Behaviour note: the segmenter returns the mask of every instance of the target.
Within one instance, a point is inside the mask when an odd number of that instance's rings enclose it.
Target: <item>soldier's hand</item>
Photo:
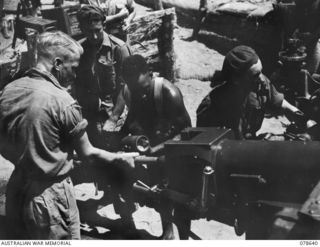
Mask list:
[[[136,152],[132,152],[130,153],[119,153],[115,154],[117,155],[114,162],[118,165],[122,167],[125,171],[132,171],[135,167],[134,158],[140,155]]]
[[[125,7],[121,9],[119,13],[121,13],[123,16],[123,18],[127,18],[129,16],[129,12],[127,8],[125,8]]]

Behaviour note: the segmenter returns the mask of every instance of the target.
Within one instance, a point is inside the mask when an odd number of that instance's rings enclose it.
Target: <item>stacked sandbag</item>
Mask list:
[[[212,48],[224,54],[235,46],[241,44],[245,44],[253,47],[259,54],[264,64],[266,74],[271,73],[277,61],[278,55],[281,45],[281,31],[280,22],[274,17],[273,4],[276,0],[207,0],[207,5],[208,9],[206,17],[200,28],[200,33],[199,37],[200,41],[205,43],[210,48]],[[171,7],[175,7],[178,17],[178,24],[192,28],[197,24],[197,18],[199,15],[200,0],[162,0],[164,8]],[[152,7],[154,2],[149,0],[138,0],[135,2]]]

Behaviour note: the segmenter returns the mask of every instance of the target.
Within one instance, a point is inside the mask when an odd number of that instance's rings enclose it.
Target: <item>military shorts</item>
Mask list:
[[[76,203],[73,184],[69,176],[61,181],[53,183],[50,187],[46,186],[48,182],[34,181],[30,184],[28,191],[28,195],[40,194],[36,196],[31,196],[30,200],[26,201],[23,212],[24,221],[26,225],[29,236],[33,239],[80,239],[80,223],[79,212]]]
[[[16,178],[12,180],[7,191],[7,197],[6,214],[8,222],[9,232],[10,238],[18,239],[22,238],[27,239],[80,239],[80,219],[75,197],[73,184],[69,176],[55,181],[37,180],[24,180],[22,186],[21,181],[17,181],[19,174],[14,174]]]

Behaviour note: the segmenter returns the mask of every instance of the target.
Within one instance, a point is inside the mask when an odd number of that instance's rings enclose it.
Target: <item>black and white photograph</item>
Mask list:
[[[249,245],[254,243],[275,244],[266,240],[281,240],[282,246],[290,241],[295,246],[317,246],[320,235],[320,0],[0,0],[0,246],[38,245],[81,246],[85,243],[101,246],[118,243],[135,246],[143,240],[149,246],[154,244],[177,245],[188,244],[195,240],[201,245]]]

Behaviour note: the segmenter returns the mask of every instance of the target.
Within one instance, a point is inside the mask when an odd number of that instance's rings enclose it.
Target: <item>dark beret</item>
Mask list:
[[[83,5],[77,13],[77,17],[79,22],[82,23],[89,23],[94,20],[101,20],[103,23],[105,20],[105,16],[104,11],[100,8],[95,6],[89,5]]]
[[[229,51],[225,57],[223,65],[222,71],[224,75],[232,73],[233,74],[241,74],[247,71],[250,67],[258,62],[259,58],[255,51],[251,48],[247,46],[238,46]]]

